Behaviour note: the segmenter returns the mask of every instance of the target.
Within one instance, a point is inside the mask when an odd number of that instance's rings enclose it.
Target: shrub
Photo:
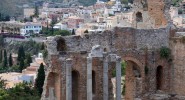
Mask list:
[[[169,48],[165,47],[161,47],[160,50],[160,56],[161,58],[165,58],[165,59],[169,58],[171,52]]]
[[[85,30],[84,33],[89,33],[88,30]]]
[[[44,59],[47,58],[48,54],[48,51],[47,50],[43,50],[42,53],[43,53],[43,57]]]

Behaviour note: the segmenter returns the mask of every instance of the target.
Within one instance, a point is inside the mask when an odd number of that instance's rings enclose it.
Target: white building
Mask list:
[[[106,23],[107,26],[105,27],[109,30],[112,29],[117,26],[118,22],[117,24],[117,18],[114,16],[106,18],[106,20],[105,20],[107,24]]]
[[[68,28],[67,29],[67,24],[63,23],[59,23],[55,24],[53,28],[56,29],[63,30],[67,30]]]
[[[23,36],[30,36],[32,34],[39,34],[42,29],[42,27],[41,23],[40,23],[26,22],[28,23],[24,23],[22,28],[20,29],[22,37]]]

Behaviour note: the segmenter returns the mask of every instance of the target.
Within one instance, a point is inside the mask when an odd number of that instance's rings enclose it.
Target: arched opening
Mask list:
[[[61,38],[58,40],[57,41],[57,51],[65,51],[66,50],[66,46],[65,39]]]
[[[95,71],[92,71],[92,92],[94,96],[96,92],[96,76]]]
[[[143,22],[143,17],[141,12],[137,12],[136,15],[136,21],[139,22]]]
[[[72,71],[72,100],[78,100],[79,90],[79,73],[76,71]]]
[[[162,66],[158,66],[157,68],[156,75],[156,86],[157,90],[161,90],[162,88],[162,80],[163,74],[163,70]]]
[[[136,98],[140,98],[140,97],[142,94],[142,79],[141,70],[137,63],[136,63],[133,61],[128,60],[127,62],[126,69],[126,78],[125,76],[126,80],[126,90],[125,90],[126,92],[125,99],[128,100],[126,99],[130,100],[134,100]]]
[[[57,99],[55,100],[60,100],[60,96],[61,92],[60,94],[61,89],[60,91],[61,84],[60,83],[60,78],[58,74],[56,73],[50,72],[52,73],[49,73],[47,80],[47,88],[46,97],[53,96]]]

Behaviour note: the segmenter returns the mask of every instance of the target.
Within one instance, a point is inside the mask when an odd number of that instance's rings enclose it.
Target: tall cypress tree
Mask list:
[[[7,59],[7,54],[6,50],[4,50],[4,54],[3,67],[6,68],[7,68],[8,64]]]
[[[42,94],[44,82],[45,78],[45,74],[44,67],[43,63],[41,63],[39,68],[38,71],[37,77],[35,83],[35,87],[40,94],[41,95]]]
[[[0,51],[0,63],[2,63],[3,57],[2,58],[3,54],[2,50],[0,50]]]
[[[34,17],[39,17],[39,9],[38,5],[35,4],[35,8]]]
[[[75,30],[73,29],[72,31],[72,35],[75,35]]]
[[[11,67],[13,65],[12,54],[10,52],[9,59],[9,66]]]
[[[40,50],[44,50],[45,49],[45,45],[46,44],[42,43],[40,49]]]
[[[30,66],[30,63],[32,63],[32,58],[30,54],[27,54],[26,57],[26,66]]]
[[[23,46],[20,46],[18,52],[18,58],[17,59],[20,63],[21,59],[25,59],[25,52]]]
[[[4,48],[4,37],[2,36],[0,36],[0,47],[3,48]],[[3,30],[3,29],[2,28],[2,30]]]
[[[19,71],[22,72],[22,71],[25,67],[24,60],[25,59],[21,58],[19,66]]]

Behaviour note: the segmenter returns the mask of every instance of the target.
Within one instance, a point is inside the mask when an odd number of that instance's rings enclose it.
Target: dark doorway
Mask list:
[[[163,73],[163,69],[162,66],[158,66],[157,69],[156,76],[156,80],[157,90],[161,90],[162,88],[162,79],[163,75],[162,77]]]
[[[141,12],[137,12],[136,15],[136,21],[139,22],[143,22],[142,12],[141,14]]]
[[[60,88],[61,87],[60,82],[60,78],[58,74],[56,73],[50,72],[52,73],[49,73],[47,80],[47,88],[46,97],[49,97],[49,90],[50,92],[49,88],[53,88],[54,89],[53,93],[54,91],[54,96],[55,96],[57,100],[60,99],[61,95],[60,97],[61,92],[59,91],[61,91]]]
[[[66,50],[66,46],[65,39],[61,38],[58,40],[57,41],[57,51],[65,51]]]
[[[96,92],[96,76],[95,71],[92,71],[92,92],[94,96]]]
[[[78,99],[79,90],[78,92],[79,87],[79,73],[76,71],[72,71],[72,100],[78,100]]]

